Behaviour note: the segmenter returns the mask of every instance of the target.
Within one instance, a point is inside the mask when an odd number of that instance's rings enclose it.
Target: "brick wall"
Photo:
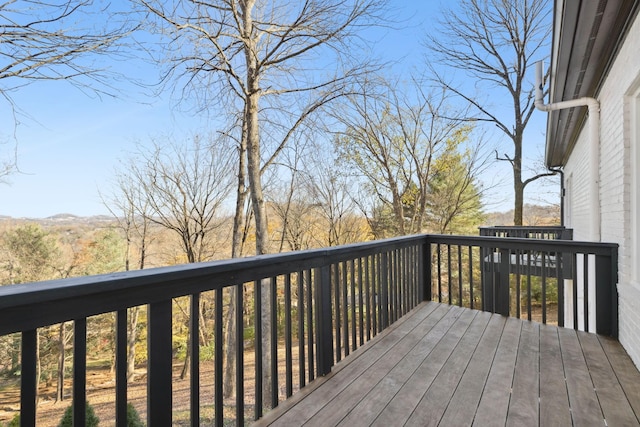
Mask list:
[[[631,95],[640,88],[640,56],[637,49],[640,44],[640,19],[636,20],[598,96],[601,108],[599,186],[601,221],[601,241],[620,244],[619,261],[619,307],[620,341],[636,364],[640,367],[640,286],[631,271],[634,261],[632,248],[639,236],[632,236],[631,191],[640,191],[633,182],[632,169],[640,167],[631,157],[631,145],[640,141],[632,141],[631,130],[632,118],[630,113]],[[572,177],[572,194],[567,195],[572,203],[571,218],[565,219],[574,230],[574,240],[586,240],[590,239],[589,176],[589,152],[588,129],[584,128],[565,168],[565,174]]]

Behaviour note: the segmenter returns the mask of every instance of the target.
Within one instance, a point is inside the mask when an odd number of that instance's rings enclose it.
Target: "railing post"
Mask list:
[[[20,406],[20,422],[22,427],[31,427],[36,425],[36,409],[37,379],[36,359],[37,345],[37,330],[22,331],[21,344],[21,383]]]
[[[384,251],[381,255],[381,314],[380,312],[381,320],[381,330],[386,329],[389,325],[389,303],[388,299],[389,295],[389,274],[388,253]]]
[[[495,312],[504,316],[509,316],[510,296],[510,278],[509,274],[510,266],[510,251],[507,249],[500,249],[500,269],[499,274],[495,276],[498,279],[495,287],[496,297],[496,308]]]
[[[432,256],[430,242],[428,241],[420,246],[421,251],[421,255],[419,270],[419,287],[418,289],[420,301],[432,301],[432,264],[431,260]]]
[[[86,355],[86,349],[87,322],[86,318],[74,320],[74,341],[73,376],[73,417],[73,424],[80,426],[86,424]]]
[[[315,282],[316,328],[317,352],[316,357],[317,363],[318,375],[324,376],[330,373],[333,365],[333,339],[332,318],[331,295],[331,266],[327,264],[317,269],[314,274]]]
[[[116,320],[116,356],[115,360],[116,380],[116,406],[115,423],[117,427],[123,427],[127,426],[127,331],[128,314],[126,308],[117,311]]]
[[[612,248],[610,256],[596,255],[596,333],[616,337],[618,336],[618,308],[617,283],[617,249]]]
[[[495,252],[491,248],[481,247],[481,258],[480,262],[482,267],[481,272],[482,300],[482,311],[495,312],[495,292],[498,280],[495,273],[495,269],[496,261],[494,257]]]
[[[149,427],[169,424],[172,417],[172,299],[152,303],[148,305],[148,345],[147,353],[148,361],[147,384],[147,403],[148,423]]]

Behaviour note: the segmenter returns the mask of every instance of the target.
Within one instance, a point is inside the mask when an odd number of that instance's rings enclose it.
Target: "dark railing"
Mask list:
[[[430,242],[430,255],[437,270],[432,275],[432,300],[538,321],[617,337],[617,245],[613,244],[552,240],[536,240],[528,238],[514,238],[439,236],[432,236],[428,237]]]
[[[323,249],[30,284],[0,287],[0,337],[20,332],[22,344],[20,407],[22,425],[35,425],[38,329],[70,320],[74,320],[73,379],[73,409],[75,425],[84,425],[86,395],[87,330],[91,330],[92,316],[115,312],[115,425],[126,426],[127,396],[127,309],[147,305],[147,419],[149,425],[169,425],[172,418],[172,368],[174,344],[172,340],[172,313],[176,301],[188,297],[191,313],[196,313],[204,300],[211,309],[207,317],[190,315],[190,389],[190,424],[195,426],[208,421],[220,425],[260,418],[264,412],[317,378],[330,372],[334,364],[353,352],[426,299],[522,317],[523,309],[530,319],[539,301],[532,295],[540,284],[542,321],[551,323],[550,308],[556,304],[558,324],[591,330],[594,317],[598,333],[617,335],[617,245],[510,238],[420,235]],[[223,361],[223,320],[231,308],[235,314],[236,385],[235,416],[225,415],[222,393]],[[201,383],[200,369],[206,361],[200,361],[199,333],[204,328],[214,332],[213,372],[210,385]],[[200,415],[203,406],[210,406],[214,415],[206,420]],[[213,397],[206,403],[201,395],[203,388],[213,389]],[[234,308],[229,306],[229,290],[238,290]],[[255,365],[244,366],[245,355],[255,356]],[[591,285],[595,288],[595,317],[592,308]],[[263,315],[260,301],[266,299],[269,311]],[[565,306],[571,308],[572,323],[567,322]],[[262,363],[268,353],[275,364]],[[268,334],[273,338],[264,345],[259,345]],[[245,390],[245,381],[256,386]]]
[[[493,226],[489,227],[479,227],[480,236],[507,237],[552,240],[573,240],[573,230],[562,226]]]
[[[200,316],[190,315],[190,355],[190,413],[191,425],[201,425],[200,407],[201,393],[199,328],[206,327],[214,331],[214,400],[211,404],[216,426],[230,422],[224,418],[223,385],[223,319],[228,309],[227,288],[236,287],[238,297],[234,308],[236,325],[236,382],[235,422],[242,425],[246,418],[260,418],[268,400],[273,406],[318,377],[329,373],[333,365],[382,331],[425,299],[424,235],[333,248],[281,254],[47,282],[0,287],[0,336],[21,331],[22,353],[20,407],[22,425],[34,425],[36,418],[36,376],[37,328],[74,320],[73,379],[73,410],[75,425],[84,425],[86,397],[87,325],[91,317],[104,313],[116,313],[115,418],[117,426],[126,426],[127,394],[126,360],[127,352],[127,308],[147,305],[147,417],[149,425],[169,425],[172,418],[172,300],[189,297],[191,313],[197,313],[201,300],[205,299],[214,307],[211,321],[200,324]],[[256,362],[252,370],[244,367],[243,357],[254,352]],[[266,347],[257,344],[263,342],[263,324],[267,326],[272,338]],[[270,354],[272,360],[284,361],[282,369],[276,362],[267,367],[263,362],[265,351]],[[268,297],[270,315],[263,317],[260,299]],[[271,387],[264,392],[262,380],[268,373],[272,377]],[[244,390],[245,380],[254,380],[254,390]],[[249,329],[253,330],[253,339],[244,343]],[[246,408],[245,400],[254,400],[252,407]],[[253,393],[253,399],[245,399],[248,393]],[[251,316],[246,315],[248,304]]]

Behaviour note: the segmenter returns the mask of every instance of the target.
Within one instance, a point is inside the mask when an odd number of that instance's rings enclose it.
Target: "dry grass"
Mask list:
[[[87,397],[100,421],[100,426],[115,426],[114,414],[115,410],[115,385],[114,376],[108,368],[90,367],[87,373]],[[71,403],[72,380],[68,380],[65,385],[65,401],[55,402],[55,385],[41,387],[37,418],[37,425],[44,427],[56,427],[65,410]],[[182,362],[176,361],[173,368],[173,426],[189,426],[190,384],[189,378],[179,379]],[[201,424],[213,424],[214,416],[213,404],[214,400],[214,361],[201,361],[200,367],[201,411]],[[0,426],[9,421],[19,410],[19,379],[0,382]],[[138,411],[142,420],[146,420],[146,400],[147,392],[146,369],[136,370],[136,376],[128,385],[128,400]],[[245,395],[245,421],[250,422],[253,418],[254,390],[255,386],[254,377],[255,353],[247,350],[244,355],[245,379],[244,383]],[[235,398],[225,402],[224,413],[225,425],[235,425]],[[285,395],[283,383],[285,375],[284,351],[282,347],[279,351],[279,363],[280,399],[284,401]],[[294,385],[298,380],[297,359],[298,349],[294,345],[293,352],[293,367]]]

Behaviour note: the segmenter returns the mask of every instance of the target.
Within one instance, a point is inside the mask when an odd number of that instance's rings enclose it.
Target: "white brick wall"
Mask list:
[[[631,160],[631,143],[640,144],[640,141],[631,141],[630,94],[640,88],[640,56],[637,51],[640,44],[640,20],[637,18],[598,96],[601,108],[599,189],[601,218],[601,241],[619,243],[619,339],[637,366],[640,366],[640,287],[634,280],[631,267],[640,260],[632,260],[632,246],[640,236],[631,236],[631,215],[632,167],[640,167]],[[589,146],[587,130],[585,127],[565,168],[566,175],[572,174],[573,182],[572,186],[573,194],[569,194],[572,203],[571,218],[567,218],[567,222],[574,230],[574,240],[588,240],[590,236],[589,220],[590,216],[588,187],[589,177]]]

